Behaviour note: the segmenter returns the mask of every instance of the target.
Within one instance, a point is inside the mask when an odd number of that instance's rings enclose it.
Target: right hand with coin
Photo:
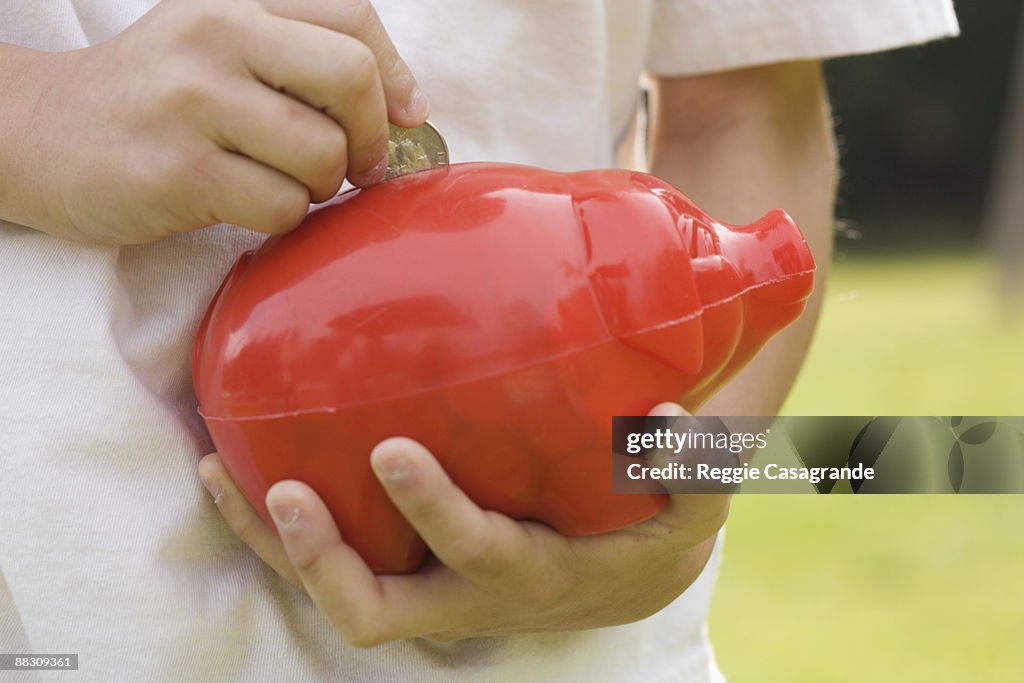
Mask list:
[[[0,192],[0,218],[54,235],[87,243],[136,244],[224,222],[271,234],[289,231],[304,218],[309,204],[333,198],[346,178],[359,187],[382,181],[387,170],[389,123],[412,128],[426,121],[429,105],[408,66],[403,62],[368,0],[340,0],[328,3],[311,0],[165,0],[129,28],[105,43],[73,52],[49,53],[0,44],[0,80],[11,95],[0,103],[0,119],[5,122],[0,158],[6,171]]]

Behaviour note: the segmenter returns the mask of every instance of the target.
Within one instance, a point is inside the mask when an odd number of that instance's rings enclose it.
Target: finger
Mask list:
[[[671,494],[669,498],[669,503],[655,516],[654,520],[677,530],[678,538],[683,544],[692,545],[705,540],[717,533],[724,524],[728,516],[732,494]]]
[[[306,591],[342,637],[353,646],[366,647],[397,639],[415,637],[438,630],[441,625],[450,628],[470,622],[480,610],[480,596],[467,581],[433,559],[417,574],[375,576],[359,555],[343,541],[331,514],[317,494],[307,485],[294,481],[283,481],[270,488],[266,500],[288,556]]]
[[[219,110],[213,113],[215,139],[226,149],[238,152],[290,176],[305,186],[314,202],[326,201],[338,192],[346,175],[348,148],[345,133],[339,124],[327,116],[291,98],[256,84],[248,84],[241,89],[218,99]]]
[[[242,226],[262,233],[277,234],[289,231],[298,225],[308,212],[310,198],[308,188],[289,176],[245,156],[217,148],[209,157],[201,173],[196,174],[192,194],[200,205],[209,207],[210,215],[202,217],[206,224],[222,222]]]
[[[389,625],[390,634],[396,638],[423,637],[430,634],[449,633],[484,635],[482,629],[495,620],[505,623],[509,616],[508,610],[483,593],[467,579],[445,565],[437,557],[431,557],[417,573],[406,575],[386,575],[378,578],[384,595],[382,613],[382,620]]]
[[[288,480],[276,483],[267,493],[266,503],[282,540],[286,552],[306,591],[342,637],[352,645],[366,647],[400,637],[383,618],[383,592],[375,576],[359,555],[343,541],[331,514],[319,496],[308,485],[295,481]]]
[[[681,529],[687,543],[696,543],[704,540],[718,531],[724,523],[727,517],[731,498],[729,494],[672,494],[669,503],[655,518],[658,523],[673,529]],[[689,415],[681,405],[675,403],[667,402],[656,405],[649,413],[650,416],[663,417],[680,417]]]
[[[656,417],[679,417],[688,414],[682,406],[678,404],[670,402],[666,402],[657,405],[649,411],[649,416]]]
[[[276,15],[321,26],[354,37],[368,47],[374,55],[387,103],[388,117],[397,125],[408,127],[420,125],[426,120],[429,112],[429,103],[407,64],[400,56],[370,0],[337,0],[331,3],[324,3],[319,0],[262,0],[263,6]]]
[[[301,582],[297,573],[292,566],[281,542],[274,530],[267,526],[263,520],[246,500],[224,467],[217,453],[210,453],[199,461],[198,472],[203,484],[213,497],[218,509],[232,531],[266,563],[285,579],[297,586],[301,586]]]
[[[687,414],[685,410],[678,404],[670,402],[665,402],[657,405],[649,411],[648,417],[663,418],[670,418],[668,424],[669,428],[675,429],[679,418]],[[675,460],[675,455],[672,446],[660,449],[652,450],[646,454],[647,461],[652,465],[659,468],[665,467]],[[665,492],[670,493],[677,488],[674,484],[666,479],[659,482]]]
[[[321,27],[267,15],[266,21],[256,20],[253,27],[258,39],[242,45],[243,60],[254,76],[269,86],[285,93],[323,112],[341,125],[348,141],[348,176],[354,184],[367,185],[380,181],[386,171],[388,130],[386,103],[374,55],[367,46],[356,39]],[[286,120],[280,125],[291,125]]]
[[[474,582],[483,582],[504,576],[514,564],[513,558],[522,556],[521,549],[528,540],[522,528],[507,517],[482,510],[453,484],[434,457],[421,444],[406,438],[391,438],[379,444],[371,454],[371,465],[391,499],[433,552],[445,565]]]

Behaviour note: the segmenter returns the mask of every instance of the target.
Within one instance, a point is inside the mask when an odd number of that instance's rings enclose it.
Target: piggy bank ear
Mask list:
[[[584,240],[591,287],[608,329],[621,342],[689,375],[699,373],[703,364],[703,337],[700,296],[687,250],[682,243],[676,216],[662,200],[635,172],[619,170],[581,172],[571,175],[573,202]]]

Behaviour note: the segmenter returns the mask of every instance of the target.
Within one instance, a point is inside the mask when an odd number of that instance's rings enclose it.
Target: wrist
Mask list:
[[[56,132],[50,123],[59,107],[74,107],[73,101],[55,101],[59,96],[60,75],[65,71],[69,53],[50,53],[7,44],[0,44],[0,91],[12,94],[0,100],[0,219],[49,233],[57,232],[67,219],[59,210],[60,201],[54,183],[55,170],[63,160]]]

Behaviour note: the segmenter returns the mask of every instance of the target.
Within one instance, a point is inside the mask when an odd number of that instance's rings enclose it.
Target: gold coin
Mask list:
[[[390,124],[390,136],[388,144],[388,164],[385,179],[388,180],[420,171],[434,169],[448,165],[448,149],[445,141],[437,129],[431,123],[427,122],[417,128],[403,128]]]

